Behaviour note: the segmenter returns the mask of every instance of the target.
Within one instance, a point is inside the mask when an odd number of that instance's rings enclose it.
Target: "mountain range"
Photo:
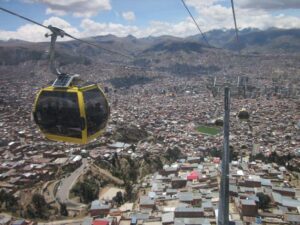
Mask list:
[[[250,29],[240,30],[238,43],[236,40],[234,30],[214,30],[204,33],[210,45],[208,46],[200,35],[196,35],[183,38],[168,36],[137,38],[131,35],[124,37],[117,37],[113,35],[99,36],[84,39],[97,44],[104,48],[120,52],[121,53],[135,58],[133,59],[108,52],[106,50],[85,44],[78,41],[57,42],[57,53],[58,61],[63,65],[74,63],[88,65],[96,61],[111,63],[124,63],[136,66],[145,66],[174,73],[182,71],[200,71],[204,72],[213,71],[218,71],[218,65],[213,63],[211,64],[205,64],[211,54],[222,56],[232,53],[233,54],[239,50],[244,54],[295,54],[300,53],[300,29],[278,29],[274,28],[266,30]],[[16,65],[22,62],[47,59],[49,46],[49,42],[44,42],[36,43],[17,40],[10,40],[8,41],[0,41],[0,65]]]

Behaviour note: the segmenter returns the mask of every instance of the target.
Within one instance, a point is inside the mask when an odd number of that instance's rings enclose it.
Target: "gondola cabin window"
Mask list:
[[[46,91],[42,91],[40,95],[37,103],[36,116],[36,120],[40,127],[42,131],[46,133],[55,135],[71,137],[76,138],[82,138],[82,130],[80,117],[80,113],[78,105],[78,98],[77,93],[67,92],[60,92],[58,91],[54,92]]]
[[[90,136],[105,128],[107,121],[109,112],[108,109],[109,109],[107,101],[104,96],[97,87],[94,89],[88,90],[83,92],[84,101],[85,105],[86,118],[87,126],[87,135]]]

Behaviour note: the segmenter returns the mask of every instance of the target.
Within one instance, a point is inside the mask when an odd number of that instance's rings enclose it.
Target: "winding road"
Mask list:
[[[59,202],[64,203],[69,207],[76,208],[82,208],[86,206],[86,205],[80,203],[74,202],[69,199],[69,193],[73,186],[76,182],[79,177],[83,174],[88,164],[87,158],[86,160],[85,157],[82,161],[82,165],[74,171],[67,177],[62,179],[57,191],[56,196],[56,198]]]
[[[72,188],[78,179],[87,169],[88,166],[90,170],[91,169],[95,169],[98,173],[104,177],[108,178],[110,180],[114,183],[119,185],[123,185],[124,184],[123,180],[113,176],[110,172],[99,167],[93,164],[90,166],[87,159],[84,158],[82,161],[82,165],[70,174],[68,177],[61,179],[60,184],[57,190],[56,196],[56,200],[60,202],[61,203],[65,203],[69,209],[71,209],[70,208],[79,210],[85,207],[86,207],[86,205],[81,203],[75,202],[69,199],[69,194]]]

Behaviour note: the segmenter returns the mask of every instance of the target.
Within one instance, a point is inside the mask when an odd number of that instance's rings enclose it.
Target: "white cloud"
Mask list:
[[[15,31],[10,31],[0,30],[0,38],[1,40],[18,39],[29,41],[41,41],[45,40],[45,37],[44,36],[46,32],[45,29],[39,26],[35,25],[28,24],[21,27]]]
[[[172,23],[164,21],[150,21],[149,24],[142,27],[138,27],[132,24],[126,25],[119,23],[107,23],[97,22],[89,18],[83,18],[78,29],[72,26],[67,22],[58,17],[52,17],[44,22],[45,25],[51,25],[56,26],[77,37],[86,37],[111,34],[124,37],[130,34],[139,37],[170,35],[181,37],[198,34],[197,28],[187,13],[185,19],[177,23]],[[192,7],[196,10],[195,17],[200,27],[204,32],[214,29],[230,29],[234,27],[231,9],[220,4],[220,2],[225,0],[186,0],[187,5],[191,8]],[[236,9],[237,21],[239,29],[248,28],[248,27],[264,29],[275,27],[287,29],[290,28],[300,28],[300,16],[291,16],[287,14],[281,14],[277,16],[264,9],[241,8],[237,4]],[[10,39],[8,38],[21,39],[31,41],[45,41],[44,35],[47,31],[44,29],[35,25],[27,24],[14,31],[0,31],[0,39]],[[65,4],[73,2],[79,2],[79,0],[68,0],[58,4]],[[66,12],[66,10],[55,9],[57,14]],[[52,9],[49,4],[49,9],[48,13],[53,13]],[[54,0],[42,0],[45,2],[54,2]],[[97,1],[99,0],[91,0],[91,2]],[[108,0],[102,2],[109,2]],[[119,16],[125,16],[123,14]],[[244,1],[248,0],[240,0]]]
[[[300,16],[287,16],[281,17],[273,15],[266,9],[276,8],[279,9],[284,9],[296,7],[300,7],[300,0],[288,0],[284,1],[268,0],[240,0],[236,2],[236,10],[237,22],[239,29],[251,27],[255,28],[266,29],[271,27],[286,28],[300,28]],[[224,0],[208,0],[204,1],[194,0],[186,0],[186,4],[196,10],[197,14],[194,15],[199,25],[203,31],[207,31],[213,29],[230,29],[234,27],[233,19],[232,14],[231,7],[226,7],[220,4]]]
[[[111,23],[99,23],[94,21],[90,19],[84,19],[81,23],[80,27],[83,29],[82,34],[82,36],[88,37],[89,36],[93,36],[111,34],[119,36],[126,36],[130,34],[134,34],[138,32],[139,28],[135,26],[126,26],[121,24]]]
[[[58,17],[51,17],[43,22],[43,25],[47,26],[50,25],[57,27],[64,30],[65,32],[76,35],[79,35],[79,31],[66,21]]]
[[[18,39],[35,42],[40,42],[49,40],[51,38],[45,38],[45,34],[51,32],[49,31],[44,28],[34,24],[27,24],[22,26],[15,31],[10,31],[0,30],[0,40]],[[70,25],[69,23],[62,19],[57,17],[51,17],[43,22],[43,25],[47,26],[50,25],[57,27],[58,27],[66,32],[71,34],[75,36],[80,36],[80,34],[78,30]],[[69,38],[65,37],[63,38],[58,38],[58,42],[59,41],[71,40]]]
[[[136,17],[135,16],[134,12],[130,11],[126,11],[128,12],[123,12],[122,15],[123,18],[128,21],[134,21]]]
[[[101,11],[107,11],[112,9],[110,2],[110,0],[87,0],[89,1],[81,0],[29,0],[32,2],[36,2],[45,4],[48,7],[46,11],[47,14],[53,14],[59,16],[66,15],[64,14],[70,13],[74,16],[79,17],[90,17],[96,15]]]
[[[273,15],[267,11],[262,9],[254,9],[256,10],[251,9],[237,8],[236,11],[238,27],[241,29],[250,27],[262,29],[266,29],[272,27],[282,28],[285,29],[296,28],[300,28],[300,17],[286,15],[285,17]],[[228,27],[233,27],[233,23],[231,18],[231,26],[229,25]]]
[[[62,10],[56,10],[49,8],[46,9],[46,14],[49,15],[50,14],[54,14],[58,16],[62,16],[66,15],[66,12]]]
[[[132,25],[125,25],[113,23],[99,23],[94,21],[90,19],[84,19],[81,24],[82,31],[81,35],[85,37],[92,36],[112,34],[114,35],[123,37],[131,34],[137,37],[157,36],[164,35],[172,35],[182,37],[198,33],[191,19],[187,17],[187,19],[181,22],[174,24],[166,22],[160,21],[151,21],[148,26],[144,28],[140,28],[136,26]]]
[[[215,4],[220,0],[208,0],[204,1],[194,0],[185,0],[185,3],[189,6],[195,7],[198,11],[200,8],[207,7],[211,6]]]
[[[190,35],[199,34],[192,20],[188,17],[184,20],[178,23],[171,23],[160,21],[151,21],[147,27],[142,28],[132,25],[126,25],[115,23],[100,23],[87,18],[82,20],[80,25],[81,31],[71,25],[63,19],[56,17],[52,17],[42,23],[47,26],[51,24],[60,28],[74,36],[80,38],[102,35],[112,34],[117,36],[124,37],[130,34],[139,37],[170,35],[181,37],[185,37]],[[261,29],[265,29],[270,27],[287,28],[300,28],[300,20],[296,17],[280,15],[276,16],[260,11],[256,13],[249,11],[248,16],[239,16],[239,27],[241,28],[256,27]],[[21,27],[16,31],[0,31],[0,39],[4,40],[13,39],[20,39],[30,41],[48,41],[43,35],[48,32],[43,28],[36,25],[27,24]],[[209,21],[202,17],[198,17],[199,24],[205,24],[205,30],[224,28],[228,29],[233,27],[232,17],[226,18],[222,21],[217,17],[213,20]],[[62,39],[57,40],[69,40],[66,36]],[[218,24],[214,22],[219,21]]]
[[[282,9],[299,9],[300,7],[300,1],[298,0],[286,0],[282,1],[276,0],[239,0],[238,2],[237,0],[237,5],[242,8],[261,9],[270,10],[272,10],[277,9],[275,10]]]

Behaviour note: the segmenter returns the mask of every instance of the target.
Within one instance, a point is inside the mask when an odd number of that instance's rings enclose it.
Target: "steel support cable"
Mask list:
[[[48,27],[35,21],[23,16],[11,11],[4,8],[0,7],[0,10],[4,11],[10,14],[18,17],[25,20],[35,24],[42,27],[46,29],[50,29]]]
[[[73,36],[58,28],[50,25],[46,26],[26,17],[22,16],[17,13],[11,11],[2,7],[0,7],[0,11],[1,10],[12,15],[20,18],[25,20],[42,27],[51,31],[52,34],[46,34],[45,36],[51,37],[50,48],[50,56],[49,54],[50,60],[50,68],[51,72],[58,75],[62,74],[55,66],[54,59],[55,51],[54,53],[55,44],[57,36],[58,36],[62,37],[67,36],[72,39],[79,41],[86,44],[94,46],[100,49],[102,49],[106,51],[132,60],[136,59],[136,57],[129,55],[124,54],[117,51],[114,51],[103,47],[97,44],[84,40],[78,38]],[[131,68],[140,69],[138,70],[147,71],[153,71],[147,67],[137,66],[128,66]]]
[[[240,56],[239,58],[241,59],[241,45],[239,35],[239,31],[238,29],[236,16],[235,9],[234,0],[231,0],[232,13],[233,15],[234,25],[236,37],[237,48],[238,52],[238,56]]]
[[[46,26],[33,20],[16,13],[6,9],[2,7],[0,7],[0,11],[1,10],[10,14],[18,17],[25,20],[42,27],[49,30],[53,33],[58,33],[61,37],[65,36],[70,37],[70,38],[81,42],[87,44],[97,47],[113,54],[115,54],[119,55],[123,57],[134,59],[134,57],[115,51],[105,48],[97,44],[87,41],[77,38],[73,36],[58,28],[51,26]]]
[[[237,42],[239,43],[239,37],[237,24],[235,11],[234,2],[235,1],[231,0],[231,4],[233,16],[235,29],[236,37]]]
[[[183,4],[185,8],[189,14],[197,28],[202,36],[204,40],[207,44],[208,46],[212,47],[209,43],[206,37],[202,31],[200,27],[196,21],[194,17],[189,9],[186,4],[184,0],[181,0],[181,1]]]

